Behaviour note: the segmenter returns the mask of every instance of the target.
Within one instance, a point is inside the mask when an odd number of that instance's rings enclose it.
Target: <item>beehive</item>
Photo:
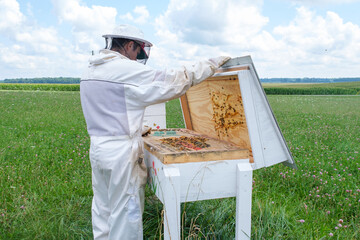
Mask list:
[[[167,147],[164,142],[159,142],[159,137],[154,138],[154,134],[144,138],[146,148],[165,163],[197,162],[201,161],[241,159],[248,154],[249,159],[255,169],[270,166],[282,162],[292,167],[296,167],[289,150],[266,97],[250,56],[232,59],[212,77],[189,89],[181,99],[181,105],[186,128],[191,131],[186,132],[192,136],[201,136],[216,142],[219,147],[223,143],[227,143],[221,147],[209,149],[179,151],[173,148],[171,153],[162,150]],[[226,149],[226,145],[232,146],[233,150]],[[161,138],[170,137],[165,135]]]

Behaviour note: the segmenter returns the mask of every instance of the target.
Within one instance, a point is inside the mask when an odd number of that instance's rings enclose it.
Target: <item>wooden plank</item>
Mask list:
[[[183,153],[174,154],[158,155],[151,152],[153,154],[161,161],[165,164],[179,163],[200,162],[212,161],[225,160],[229,160],[244,159],[249,158],[249,151],[244,149],[242,149],[235,152],[207,152],[187,154]]]
[[[166,164],[173,163],[200,162],[206,161],[225,160],[243,159],[249,157],[249,151],[246,149],[242,149],[233,144],[203,135],[187,129],[177,129],[176,134],[168,135],[162,131],[154,131],[149,135],[143,138],[145,148],[162,162]],[[193,145],[191,147],[179,150],[179,145],[175,146],[170,145],[164,140],[178,139],[181,137],[199,137],[204,138],[206,142],[209,146],[199,148]],[[155,134],[160,132],[164,135]],[[175,130],[169,129],[173,132]]]
[[[229,75],[225,76],[218,76],[207,78],[206,80],[199,84],[199,85],[207,82],[210,81],[215,81],[230,80],[237,80],[237,78],[238,80],[237,75]],[[199,86],[197,85],[193,87],[194,89],[194,87]]]
[[[182,95],[184,96],[181,96],[180,100],[184,118],[186,128],[191,130],[193,129],[192,126],[191,116],[190,114],[188,102],[186,94]]]
[[[189,89],[186,94],[187,98],[187,102],[189,109],[189,114],[192,120],[192,129],[197,132],[221,140],[233,143],[243,149],[248,149],[250,152],[250,162],[253,162],[253,156],[251,150],[251,145],[242,100],[239,83],[237,75],[231,75],[229,76],[223,76],[213,77]]]

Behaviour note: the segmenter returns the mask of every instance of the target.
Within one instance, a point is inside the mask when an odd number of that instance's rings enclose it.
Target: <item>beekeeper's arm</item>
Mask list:
[[[156,71],[153,81],[140,86],[134,91],[133,96],[137,99],[139,104],[145,107],[154,104],[177,98],[183,95],[190,87],[198,84],[207,78],[212,76],[218,68],[231,58],[229,57],[218,57],[203,61],[198,62],[190,67],[183,67],[179,70],[161,71]]]

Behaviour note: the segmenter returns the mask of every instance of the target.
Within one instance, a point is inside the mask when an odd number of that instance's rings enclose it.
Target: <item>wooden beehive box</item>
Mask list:
[[[173,163],[214,160],[225,160],[249,158],[255,169],[270,166],[282,162],[292,167],[296,167],[264,92],[250,56],[232,59],[221,68],[214,76],[191,88],[181,98],[181,105],[186,128],[190,130],[189,134],[202,136],[220,143],[225,143],[233,147],[232,151],[222,147],[206,152],[206,149],[190,151],[180,154],[176,149],[172,149],[172,153],[161,150],[166,147],[164,142],[156,142],[153,133],[148,137],[144,138],[145,148],[155,155],[165,163]],[[161,138],[167,138],[166,134]]]
[[[154,155],[162,162],[166,164],[173,163],[197,162],[208,161],[222,160],[245,159],[249,157],[249,150],[241,148],[231,143],[207,136],[188,129],[163,129],[153,131],[150,135],[144,138],[145,147],[150,153]]]

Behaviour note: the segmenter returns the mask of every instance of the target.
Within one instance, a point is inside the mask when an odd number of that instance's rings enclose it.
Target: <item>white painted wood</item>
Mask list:
[[[252,82],[251,89],[253,97],[253,101],[255,106],[258,118],[258,126],[261,139],[263,155],[264,157],[265,167],[266,167],[282,162],[288,162],[293,163],[293,161],[279,127],[277,123],[267,99],[259,82],[257,81],[256,76],[254,71],[251,72],[253,81]]]
[[[237,183],[236,206],[236,240],[250,239],[251,235],[251,214],[252,192],[252,174],[253,170],[250,163],[243,162],[245,163],[238,163],[236,168],[237,172]]]
[[[258,118],[256,110],[253,99],[253,94],[251,89],[251,85],[253,80],[249,70],[238,71],[238,76],[240,87],[243,103],[245,114],[247,126],[248,128],[252,151],[254,159],[254,164],[257,169],[265,166],[265,160],[263,155],[262,146],[259,129],[258,124]]]
[[[166,127],[166,116],[144,116],[143,126],[144,125],[148,126],[150,127],[154,129],[156,129],[158,125],[159,127],[159,129],[165,129]]]
[[[147,126],[151,127],[155,129],[158,125],[160,129],[165,129],[166,127],[166,103],[161,103],[159,104],[151,105],[146,108],[145,110],[143,124]]]
[[[248,163],[249,159],[213,161],[187,163],[169,164],[164,164],[154,156],[147,151],[145,151],[145,157],[148,163],[147,164],[150,169],[150,173],[152,188],[157,196],[162,202],[164,191],[164,181],[166,181],[165,177],[161,171],[168,166],[173,166],[178,168],[181,176],[180,189],[180,202],[186,202],[231,197],[235,197],[237,192],[236,185],[237,174],[236,169],[238,163]]]
[[[169,240],[179,240],[180,238],[180,189],[180,173],[177,167],[173,166],[166,166],[162,169],[165,177],[166,184],[163,185],[163,189],[165,193],[163,196],[164,210],[164,239]]]
[[[240,71],[238,73],[239,82],[244,106],[244,109],[248,127],[250,140],[254,158],[254,169],[257,169],[274,165],[281,162],[291,167],[296,168],[296,166],[279,127],[276,120],[257,75],[253,64],[245,64],[251,69]]]
[[[145,162],[149,170],[149,183],[151,188],[159,199],[164,205],[164,235],[165,239],[179,239],[181,226],[180,217],[180,203],[184,202],[229,197],[237,197],[237,210],[236,219],[239,228],[237,231],[244,232],[249,235],[251,226],[251,217],[247,218],[251,212],[251,197],[252,169],[248,159],[184,163],[170,164],[164,164],[152,154],[145,150]]]
[[[148,116],[164,115],[166,114],[166,110],[165,103],[158,103],[160,104],[156,104],[148,106],[145,111],[145,115]]]
[[[238,58],[233,58],[228,61],[223,65],[222,64],[222,68],[231,68],[237,66],[241,66],[253,63],[250,55],[246,55],[248,56],[236,57]]]
[[[166,193],[165,189],[166,189],[167,180],[165,179],[165,175],[163,170],[164,166],[160,160],[146,150],[145,149],[144,156],[145,162],[148,169],[148,183],[150,187],[155,194],[164,205],[164,196]]]
[[[249,159],[242,159],[240,160],[230,160],[214,161],[200,162],[176,164],[179,169],[181,176],[181,202],[186,202],[220,198],[231,197],[236,197],[236,185],[234,184],[236,181],[236,167],[238,163],[249,162]]]

